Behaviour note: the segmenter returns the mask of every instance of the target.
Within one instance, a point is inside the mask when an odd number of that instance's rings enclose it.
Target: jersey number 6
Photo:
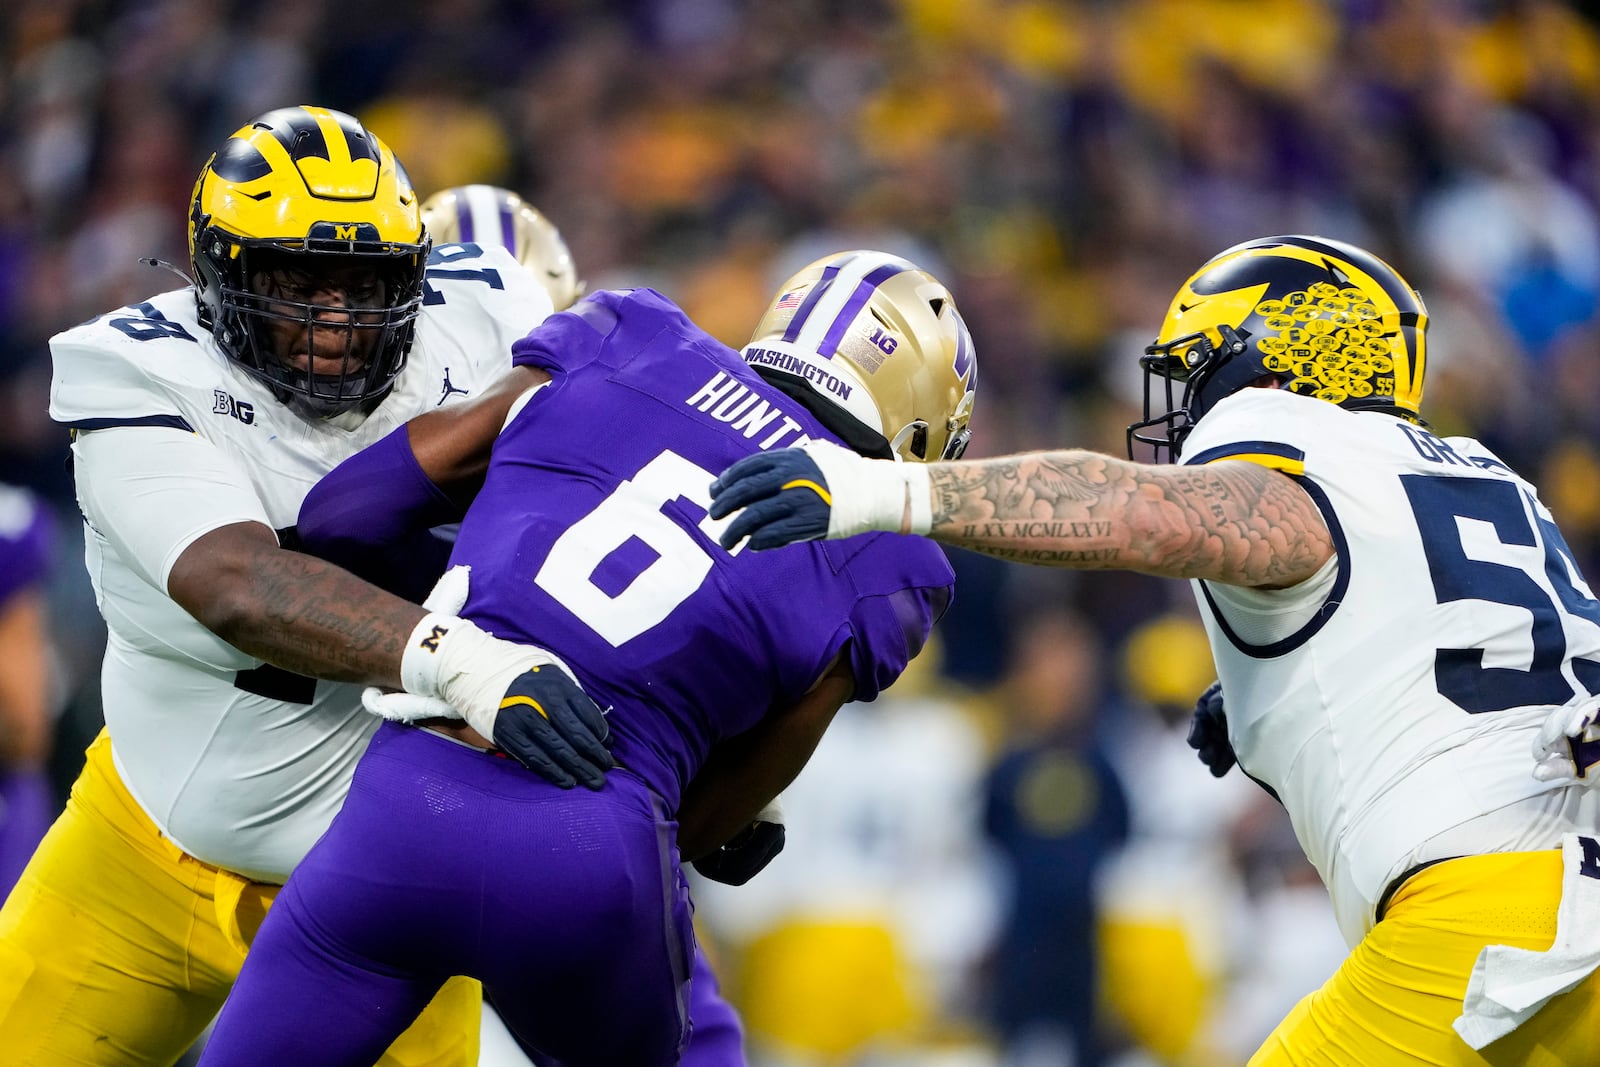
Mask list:
[[[683,498],[706,510],[711,502],[709,487],[715,475],[671,450],[661,452],[630,479],[623,482],[592,511],[568,528],[553,544],[534,582],[615,648],[660,623],[701,585],[712,567],[711,551],[662,510],[668,502]],[[595,570],[610,556],[635,539],[656,556],[615,594],[594,583]],[[697,525],[713,547],[730,519],[714,520],[707,517]]]

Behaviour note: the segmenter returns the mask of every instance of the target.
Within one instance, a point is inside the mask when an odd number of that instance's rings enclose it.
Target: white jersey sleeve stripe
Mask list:
[[[84,432],[122,427],[152,427],[178,429],[190,433],[195,433],[194,428],[188,421],[177,415],[151,415],[145,416],[122,418],[111,417],[86,419],[68,422],[64,425],[71,430]]]

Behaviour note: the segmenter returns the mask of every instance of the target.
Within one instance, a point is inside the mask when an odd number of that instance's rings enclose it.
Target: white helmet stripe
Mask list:
[[[459,191],[459,240],[463,243],[497,244],[517,254],[514,214],[496,187],[480,184],[463,186]]]
[[[849,327],[870,299],[874,291],[888,279],[900,273],[919,269],[906,260],[888,255],[857,255],[829,268],[789,325],[782,339],[793,343],[797,349],[813,352],[826,359],[831,358]]]

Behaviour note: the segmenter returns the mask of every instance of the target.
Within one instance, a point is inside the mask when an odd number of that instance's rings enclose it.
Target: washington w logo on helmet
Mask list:
[[[1221,252],[1189,278],[1173,299],[1157,337],[1140,360],[1145,372],[1145,418],[1128,428],[1130,456],[1137,441],[1176,456],[1192,426],[1221,399],[1269,377],[1285,388],[1354,410],[1380,410],[1418,423],[1425,365],[1426,310],[1418,293],[1386,262],[1357,247],[1327,238],[1295,235],[1253,240]]]

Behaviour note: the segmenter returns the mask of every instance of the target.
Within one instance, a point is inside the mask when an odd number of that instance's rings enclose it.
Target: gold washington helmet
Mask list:
[[[281,398],[323,418],[360,406],[369,410],[388,392],[405,364],[421,303],[429,245],[411,182],[389,148],[349,114],[318,107],[287,107],[264,114],[234,133],[202,168],[194,190],[189,223],[191,264],[201,324],[210,330],[224,354],[273,388]],[[308,331],[337,329],[347,354],[339,374],[316,373],[310,364],[297,370],[277,355],[267,331],[274,321],[303,325]],[[333,311],[308,299],[330,274],[361,279],[345,286],[345,303]]]
[[[567,308],[582,296],[586,286],[577,277],[573,258],[557,227],[513,191],[490,185],[474,184],[453,187],[436,192],[421,205],[423,222],[435,245],[458,243],[505,247],[537,277],[550,295],[556,312]]]
[[[1321,237],[1294,235],[1254,239],[1223,251],[1201,267],[1175,295],[1158,335],[1140,360],[1145,372],[1145,419],[1128,427],[1130,454],[1136,441],[1171,450],[1174,459],[1192,426],[1220,400],[1266,377],[1278,378],[1287,389],[1353,410],[1377,410],[1418,422],[1425,367],[1427,314],[1420,296],[1390,265],[1359,247]]]
[[[883,252],[859,250],[830,254],[800,270],[779,289],[741,354],[757,371],[806,405],[827,428],[861,454],[923,462],[959,458],[968,443],[976,383],[975,353],[969,333],[946,286],[907,260]]]

